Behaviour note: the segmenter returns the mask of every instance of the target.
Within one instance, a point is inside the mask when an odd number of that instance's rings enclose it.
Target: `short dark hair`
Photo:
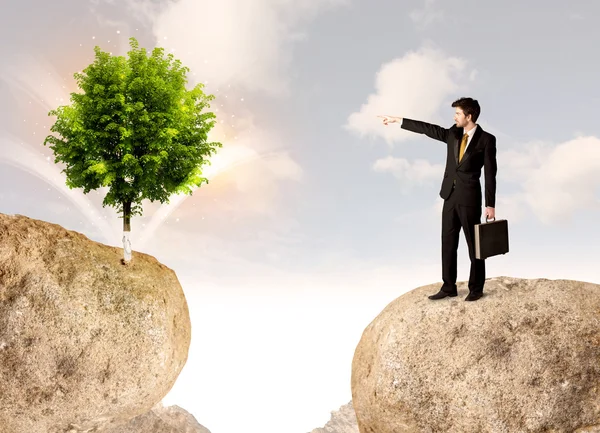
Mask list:
[[[452,107],[459,107],[467,117],[470,114],[472,117],[472,121],[476,122],[480,114],[481,109],[478,101],[472,98],[468,97],[464,97],[457,100],[452,103]]]

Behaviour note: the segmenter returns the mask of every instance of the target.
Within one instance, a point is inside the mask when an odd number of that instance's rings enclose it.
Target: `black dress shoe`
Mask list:
[[[465,297],[465,301],[474,301],[482,297],[483,296],[483,292],[470,292],[466,298]]]
[[[442,299],[446,297],[455,297],[457,296],[456,292],[455,294],[448,293],[441,290],[439,292],[433,295],[428,296],[429,299],[435,300]]]

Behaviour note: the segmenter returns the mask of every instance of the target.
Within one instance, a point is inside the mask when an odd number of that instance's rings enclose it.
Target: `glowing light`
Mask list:
[[[89,199],[85,196],[81,190],[72,190],[67,187],[64,176],[60,171],[59,167],[52,164],[45,163],[42,157],[25,146],[18,145],[14,138],[9,137],[5,134],[0,140],[3,142],[8,141],[7,145],[3,145],[3,151],[0,155],[0,160],[8,164],[23,170],[37,177],[51,185],[65,195],[79,210],[82,214],[86,216],[89,222],[93,224],[93,222],[98,216],[96,211],[90,207]],[[101,234],[107,243],[112,243],[119,238],[119,233],[114,231],[106,222],[98,226]],[[47,191],[51,191],[50,187]]]
[[[211,160],[211,165],[203,166],[203,176],[211,180],[219,174],[223,173],[237,166],[251,162],[260,159],[264,159],[274,156],[278,156],[283,152],[277,151],[260,154],[247,147],[236,147],[238,148],[222,151],[213,156]],[[185,200],[192,196],[185,194],[178,194],[169,199],[169,204],[163,205],[154,213],[146,228],[141,235],[139,240],[136,244],[140,252],[146,245],[163,222],[169,223],[167,219]],[[215,197],[212,201],[218,201]]]

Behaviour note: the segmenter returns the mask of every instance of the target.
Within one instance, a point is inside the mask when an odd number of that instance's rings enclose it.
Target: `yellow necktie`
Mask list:
[[[459,163],[462,159],[464,154],[468,139],[468,134],[464,134],[460,145],[459,158]]]

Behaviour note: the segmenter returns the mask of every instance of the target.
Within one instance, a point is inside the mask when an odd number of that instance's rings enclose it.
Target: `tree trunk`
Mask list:
[[[130,232],[131,202],[123,202],[123,240],[124,254],[123,263],[126,264],[131,261],[132,254],[131,243],[129,238]]]

